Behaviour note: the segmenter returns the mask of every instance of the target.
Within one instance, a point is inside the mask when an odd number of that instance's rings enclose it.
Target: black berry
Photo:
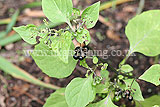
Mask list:
[[[84,58],[85,57],[79,56],[79,60],[83,60]]]
[[[88,46],[85,46],[81,49],[85,52],[88,52],[89,49]]]
[[[79,52],[80,51],[80,47],[76,47],[75,50],[75,52]]]
[[[133,97],[131,96],[129,96],[128,99],[129,101],[133,101]]]
[[[129,97],[131,92],[128,90],[126,90],[127,97],[128,95]]]
[[[75,54],[73,56],[73,58],[76,60],[80,59],[78,58],[80,57]]]
[[[86,52],[87,52],[89,48],[86,46],[82,47],[76,47],[74,51],[75,51],[75,55],[72,57],[77,60],[77,59],[82,60],[86,57]]]
[[[127,96],[126,92],[123,92],[122,95],[123,98],[126,98]]]
[[[81,55],[84,59],[86,56],[86,55],[82,50],[80,53],[80,57]]]

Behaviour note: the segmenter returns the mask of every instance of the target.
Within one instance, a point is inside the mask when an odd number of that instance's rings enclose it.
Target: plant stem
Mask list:
[[[103,9],[107,9],[113,6],[113,5],[117,5],[121,4],[132,1],[134,0],[117,0],[115,1],[111,1],[103,3],[100,7],[100,11],[105,10]]]
[[[108,68],[112,69],[110,71],[115,73],[117,76],[120,75],[124,76],[125,77],[131,78],[135,78],[135,77],[128,75],[125,74],[121,72],[119,72],[114,68],[110,65],[108,65]]]
[[[75,31],[72,26],[69,20],[67,23],[73,32],[75,32]]]
[[[93,69],[89,67],[89,70],[96,76],[97,76]]]
[[[131,84],[131,86],[132,86],[135,79],[134,78]]]
[[[121,67],[121,66],[125,64],[127,60],[132,53],[132,50],[129,50],[125,58],[120,62],[119,67],[120,69]]]
[[[154,64],[158,64],[159,60],[159,55],[157,55],[154,59]]]
[[[117,70],[115,68],[108,64],[108,68],[110,68],[112,70],[110,71],[116,73],[116,75],[123,75],[125,77],[131,78],[135,78],[135,77],[128,75],[125,74],[121,72],[117,72]],[[130,52],[127,54],[123,63],[124,65],[125,62],[131,54],[128,54],[132,51],[128,51]],[[103,63],[105,63],[103,59],[98,56],[96,57]],[[90,46],[89,49],[93,50]]]
[[[145,0],[140,0],[138,9],[137,10],[136,14],[140,14],[143,10],[145,2]]]

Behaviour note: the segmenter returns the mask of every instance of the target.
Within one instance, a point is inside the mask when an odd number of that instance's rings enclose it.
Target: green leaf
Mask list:
[[[12,29],[12,27],[16,24],[17,18],[19,14],[19,10],[18,10],[12,15],[11,20],[12,21],[8,24],[5,32],[0,34],[0,38],[2,38],[6,36]]]
[[[93,63],[96,64],[98,63],[98,59],[95,55],[93,58]]]
[[[139,79],[152,83],[157,86],[160,85],[160,64],[154,64],[156,65],[152,65],[148,70],[144,72],[144,74],[139,77]]]
[[[33,53],[31,54],[36,63],[42,71],[51,77],[62,78],[69,76],[73,71],[76,65],[77,61],[73,59],[73,58],[74,57],[70,56],[69,55],[68,64],[65,63],[58,58],[60,57],[57,57],[55,53],[46,45],[42,43],[41,43],[37,45],[36,45]],[[74,49],[74,45],[72,43],[70,50],[73,50]]]
[[[6,32],[5,31],[1,31],[0,34],[0,39],[2,39],[6,36]]]
[[[66,31],[68,32],[62,33],[59,37],[55,37],[57,38],[53,40],[51,46],[52,46],[52,50],[56,52],[58,56],[63,62],[68,63],[68,59],[70,47],[72,42],[71,37],[72,36],[70,32]]]
[[[78,17],[79,15],[80,17],[80,10],[76,8],[73,8],[73,12],[72,15],[73,13],[72,19],[77,19]]]
[[[12,64],[12,63],[8,61],[4,58],[0,56],[0,70],[2,70],[7,73],[11,75],[16,78],[29,82],[40,86],[52,89],[58,89],[60,88],[51,84],[45,83],[37,79],[27,72],[20,68]]]
[[[88,64],[87,64],[85,59],[84,58],[81,62],[80,60],[80,66],[87,68],[89,68]]]
[[[30,44],[36,44],[37,42],[36,41],[36,37],[39,36],[43,38],[47,35],[44,33],[39,33],[37,27],[35,25],[31,24],[30,24],[26,26],[14,27],[13,29],[21,36],[24,41]]]
[[[109,74],[108,70],[104,69],[103,68],[100,72],[101,76],[105,79],[106,83],[109,79]]]
[[[73,7],[72,0],[42,0],[42,5],[43,11],[46,16],[51,22],[56,23],[60,23],[65,22],[69,24],[70,22],[71,17],[72,15]]]
[[[128,64],[124,65],[122,65],[121,68],[122,71],[125,72],[129,72],[133,71],[133,68]]]
[[[100,84],[96,86],[96,93],[107,93],[108,91],[109,86],[110,86],[109,82],[105,82],[105,84]]]
[[[2,39],[0,39],[0,46],[4,46],[14,42],[18,41],[22,39],[18,34],[14,34],[14,35],[6,37]]]
[[[85,25],[86,25],[88,29],[94,27],[96,23],[98,20],[99,16],[99,12],[100,2],[98,2],[90,6],[84,10],[81,16],[83,18],[81,18],[84,22],[85,20]]]
[[[55,92],[49,96],[49,97],[43,107],[68,107],[68,106],[65,99],[65,93],[64,95],[65,91],[65,88],[61,88],[61,89],[56,90],[56,92]]]
[[[111,99],[110,94],[106,97],[106,98],[101,101],[97,103],[91,104],[90,104],[86,107],[119,107],[117,106],[113,103]]]
[[[158,107],[160,106],[160,101],[159,102],[160,96],[158,95],[154,95],[150,97],[145,99],[145,101],[137,102],[136,103],[136,107],[142,107],[140,106],[145,107],[153,107],[155,105],[159,105]]]
[[[66,100],[68,105],[70,106],[68,107],[84,107],[90,102],[94,100],[95,96],[94,90],[92,86],[92,83],[93,79],[91,75],[90,77],[86,78],[76,78],[71,81],[66,88],[65,95]]]
[[[19,10],[17,10],[13,15],[11,18],[11,22],[7,25],[6,31],[6,35],[7,34],[11,31],[13,26],[16,24],[17,18],[19,14]]]
[[[91,40],[91,39],[89,31],[86,29],[85,29],[81,30],[81,31],[77,33],[77,37],[76,38],[79,43],[84,43],[85,42],[87,46],[90,42]]]
[[[131,86],[132,89],[136,89],[136,91],[133,90],[134,92],[133,96],[132,94],[134,100],[140,101],[144,101],[144,99],[141,92],[139,84],[134,80],[132,79],[127,79],[129,80],[124,80],[125,84],[126,84],[126,88],[124,89],[127,89]],[[131,85],[132,83],[132,87]]]
[[[129,54],[133,53],[134,52],[138,52],[142,53],[147,56],[158,56],[156,55],[160,54],[160,35],[159,37],[160,33],[160,10],[151,10],[146,12],[145,12],[139,15],[138,15],[129,21],[128,26],[127,24],[125,32],[129,40],[130,44],[130,49]]]

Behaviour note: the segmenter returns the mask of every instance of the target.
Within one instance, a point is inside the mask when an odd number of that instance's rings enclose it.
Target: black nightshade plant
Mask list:
[[[34,51],[30,54],[40,69],[46,74],[51,77],[58,78],[65,78],[71,75],[74,70],[76,66],[78,61],[80,66],[85,68],[83,72],[85,72],[84,78],[79,77],[73,78],[69,84],[65,87],[57,90],[46,100],[44,107],[110,107],[118,107],[112,102],[115,97],[119,99],[124,98],[128,99],[130,101],[144,101],[140,87],[136,80],[143,80],[151,83],[157,86],[160,85],[160,64],[154,64],[148,69],[139,77],[134,76],[132,72],[135,69],[130,65],[125,63],[127,60],[133,53],[138,52],[146,56],[153,57],[158,56],[160,53],[160,10],[153,10],[147,11],[130,19],[126,27],[125,32],[130,44],[129,50],[127,54],[121,62],[117,65],[117,68],[113,68],[110,64],[108,64],[102,60],[101,56],[86,57],[89,50],[88,45],[91,41],[89,30],[95,26],[99,18],[100,2],[97,2],[83,10],[81,15],[80,10],[73,7],[72,0],[42,0],[42,7],[43,11],[46,16],[51,22],[56,24],[65,23],[69,26],[63,29],[55,29],[49,28],[49,25],[47,21],[45,21],[46,28],[42,29],[32,24],[27,25],[13,28],[22,38],[27,43],[35,46]],[[74,48],[73,40],[75,40],[80,44],[85,42],[85,46],[81,46]],[[91,59],[93,63],[93,67],[88,65],[87,58]],[[97,100],[98,96],[96,95],[104,93],[103,99]],[[70,56],[70,50],[75,52],[73,56]],[[36,51],[45,52],[47,53],[43,54],[41,52],[38,56]],[[110,72],[113,72],[114,76],[109,76]],[[121,90],[116,91],[117,87]],[[57,55],[53,55],[54,52]]]

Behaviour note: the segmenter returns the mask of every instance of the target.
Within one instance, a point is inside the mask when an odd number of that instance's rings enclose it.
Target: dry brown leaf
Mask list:
[[[119,35],[118,35],[114,32],[112,30],[108,30],[107,29],[106,34],[109,39],[111,39],[115,41],[119,41],[120,39]]]
[[[99,15],[99,21],[111,29],[113,29],[113,24],[110,22],[105,20],[105,18],[103,16]]]
[[[26,84],[22,85],[15,85],[13,88],[14,92],[11,93],[13,96],[18,97],[22,95],[27,91],[28,91],[29,87],[29,84]]]
[[[5,102],[5,97],[0,94],[0,107],[6,107]]]
[[[32,59],[28,57],[26,59],[25,57],[25,62],[30,63],[32,63]]]
[[[47,76],[44,77],[44,82],[49,83],[50,83],[50,78]]]
[[[133,6],[129,5],[130,6],[126,6],[123,8],[123,12],[135,12],[136,10],[137,9]]]
[[[24,14],[25,15],[29,17],[45,17],[45,16],[42,10],[37,10],[25,9]]]

